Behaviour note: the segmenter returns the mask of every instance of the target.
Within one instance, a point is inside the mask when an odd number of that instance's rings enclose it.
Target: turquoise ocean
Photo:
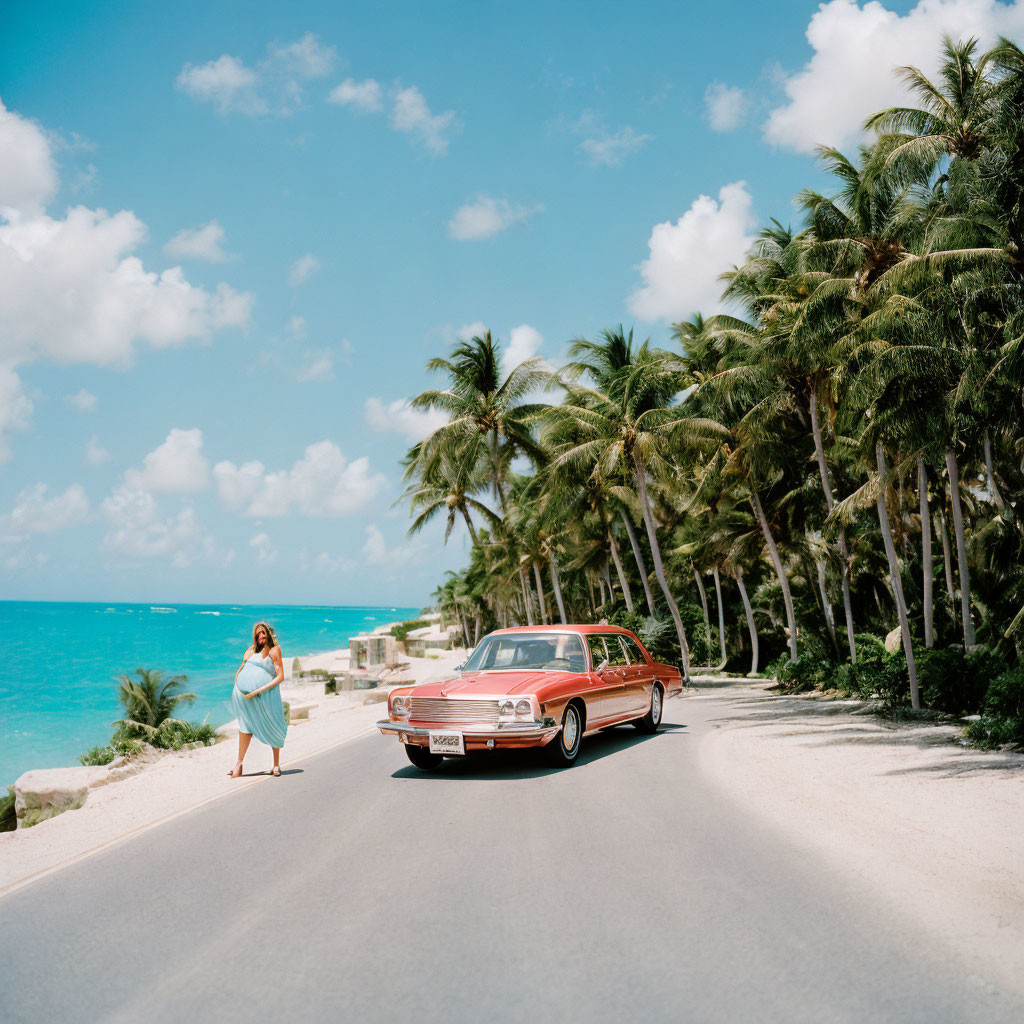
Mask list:
[[[388,622],[415,618],[418,608],[112,604],[0,601],[0,788],[12,783],[26,769],[76,765],[78,755],[95,744],[105,744],[112,731],[111,723],[121,715],[117,694],[119,676],[140,667],[189,676],[186,689],[197,694],[196,702],[183,710],[182,717],[219,725],[232,718],[229,701],[234,676],[256,621],[264,618],[275,628],[285,659],[346,647],[350,637]]]

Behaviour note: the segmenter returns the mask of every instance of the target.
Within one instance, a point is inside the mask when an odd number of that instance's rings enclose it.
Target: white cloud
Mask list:
[[[224,262],[228,257],[223,248],[225,233],[223,227],[215,219],[198,227],[184,229],[174,236],[164,247],[164,252],[173,259],[194,259],[214,263]]]
[[[299,338],[304,337],[306,330],[306,321],[304,317],[297,315],[293,315],[289,320],[286,326],[286,333],[292,338]]]
[[[207,565],[225,565],[234,559],[234,552],[222,550],[199,521],[194,510],[187,505],[174,516],[163,519],[153,494],[122,483],[100,506],[110,528],[102,541],[104,550],[127,559],[160,559],[169,561],[173,568],[184,568],[197,562]]]
[[[487,325],[482,321],[478,320],[461,326],[455,333],[456,339],[460,341],[469,341],[474,337],[481,337],[487,332]]]
[[[457,209],[449,222],[448,227],[450,237],[459,240],[477,240],[490,237],[518,222],[524,221],[543,208],[539,206],[512,205],[507,200],[482,196],[473,202],[464,204]]]
[[[875,0],[861,5],[853,0],[832,0],[819,6],[809,23],[805,34],[814,54],[801,70],[784,77],[786,102],[772,110],[762,129],[767,142],[808,154],[819,144],[843,147],[858,139],[864,119],[877,110],[907,103],[910,98],[903,84],[892,73],[897,66],[915,65],[933,80],[941,61],[941,37],[946,33],[955,39],[978,38],[982,50],[993,44],[999,34],[1018,39],[1024,30],[1024,3],[1003,4],[992,0],[921,0],[902,17]]]
[[[415,442],[421,441],[434,431],[448,422],[448,415],[441,411],[412,408],[407,399],[398,399],[386,404],[381,398],[371,397],[366,400],[364,407],[364,414],[367,425],[376,432],[392,432],[400,434]]]
[[[273,546],[267,533],[261,532],[250,539],[249,545],[255,549],[258,561],[264,564],[271,564],[277,560],[277,551]]]
[[[439,155],[446,154],[449,143],[449,137],[458,127],[458,121],[454,111],[448,110],[436,115],[431,112],[422,93],[414,85],[403,89],[398,89],[394,96],[390,120],[391,127],[397,131],[410,135],[417,139],[432,152]]]
[[[293,287],[297,287],[302,284],[320,269],[320,263],[318,259],[311,254],[307,253],[298,259],[292,266],[289,273],[289,284]]]
[[[268,105],[257,90],[258,76],[254,70],[245,66],[240,58],[225,54],[202,65],[185,64],[176,79],[175,84],[178,89],[198,100],[209,102],[223,114],[236,112],[254,116],[268,112]]]
[[[302,82],[328,74],[337,57],[335,48],[323,46],[313,34],[308,32],[300,39],[288,44],[272,43],[268,45],[266,58],[250,68],[241,58],[226,54],[201,65],[185,64],[175,81],[176,87],[197,100],[211,103],[221,114],[236,113],[255,116],[271,113],[287,114],[303,104],[305,93]]]
[[[202,453],[203,439],[202,430],[173,428],[163,443],[145,456],[142,470],[131,469],[125,473],[124,482],[129,489],[156,493],[160,492],[182,494],[197,493],[209,485],[209,464]]]
[[[644,284],[633,292],[627,301],[631,313],[643,320],[680,320],[696,312],[709,313],[722,308],[721,297],[723,285],[718,276],[732,266],[741,263],[754,240],[752,231],[756,227],[752,199],[743,182],[733,182],[722,187],[717,201],[704,194],[698,197],[676,223],[666,222],[654,226],[648,243],[650,255],[640,266]]]
[[[383,93],[380,85],[373,77],[360,82],[348,77],[330,92],[328,101],[343,106],[349,106],[359,112],[364,113],[380,112],[383,108]]]
[[[302,361],[295,371],[295,379],[301,383],[330,381],[334,379],[334,355],[331,350],[326,348],[306,353]]]
[[[503,364],[508,372],[524,361],[537,355],[543,343],[543,336],[533,327],[527,324],[523,324],[511,329],[509,337],[509,343],[503,355]]]
[[[392,574],[404,571],[413,563],[419,560],[425,551],[422,544],[414,542],[389,548],[381,530],[375,525],[371,524],[366,527],[366,538],[362,548],[363,555],[368,563],[386,573]]]
[[[312,555],[304,547],[299,553],[299,568],[301,573],[313,573],[330,576],[350,572],[357,567],[354,561],[344,556],[334,556],[325,551]]]
[[[38,205],[49,195],[48,177],[57,180],[49,143],[39,126],[6,110],[0,118],[0,282],[0,460],[6,456],[6,433],[27,426],[32,404],[22,392],[17,367],[39,360],[62,364],[123,365],[130,361],[136,342],[162,347],[209,337],[214,330],[247,324],[253,298],[222,284],[212,291],[191,285],[177,266],[158,274],[147,270],[134,252],[146,238],[146,227],[130,210],[115,213],[78,206],[68,209],[60,220],[46,215]],[[43,161],[36,169],[45,181],[31,194],[16,172],[7,172],[8,165],[25,168],[22,149]]]
[[[302,458],[287,470],[267,472],[262,463],[253,461],[238,466],[227,460],[214,465],[213,476],[220,499],[227,508],[249,517],[279,518],[293,513],[310,517],[339,517],[358,511],[374,499],[386,482],[386,477],[372,471],[367,456],[349,462],[334,443],[327,440],[308,445]]]
[[[95,395],[83,388],[77,394],[66,396],[66,403],[82,413],[95,411],[97,404],[97,399]]]
[[[340,343],[339,347],[340,351],[339,358],[342,363],[348,367],[352,366],[355,348],[347,338],[343,338]]]
[[[729,132],[737,128],[745,118],[747,107],[746,93],[742,88],[729,86],[719,82],[715,82],[708,86],[704,96],[710,124],[713,131],[721,133]]]
[[[77,484],[70,485],[62,494],[47,497],[48,487],[43,483],[38,483],[21,491],[17,496],[15,505],[8,517],[7,527],[17,536],[33,533],[48,533],[68,528],[84,521],[89,514],[90,504],[83,488]]]
[[[50,141],[45,133],[36,123],[8,110],[0,100],[0,216],[10,217],[14,212],[30,216],[39,214],[56,192],[59,185]]]
[[[87,465],[96,466],[106,463],[111,457],[109,452],[100,445],[97,437],[94,434],[87,443],[84,459]]]
[[[626,157],[637,151],[653,139],[653,135],[636,133],[631,126],[626,126],[615,132],[599,129],[582,141],[579,148],[585,154],[592,165],[611,166],[621,165]]]

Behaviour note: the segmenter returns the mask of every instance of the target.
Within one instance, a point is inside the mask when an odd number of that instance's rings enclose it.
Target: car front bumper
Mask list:
[[[438,731],[457,731],[463,734],[465,749],[470,750],[540,746],[546,744],[559,732],[560,726],[554,719],[546,718],[539,721],[481,724],[438,723],[434,724],[405,722],[388,719],[375,724],[383,735],[395,735],[405,744],[428,745],[430,733]]]

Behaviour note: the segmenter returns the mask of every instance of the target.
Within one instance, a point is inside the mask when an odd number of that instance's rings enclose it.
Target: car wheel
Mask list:
[[[572,702],[565,710],[560,731],[545,747],[548,762],[555,767],[569,767],[574,763],[578,755],[583,733],[583,720],[579,706]]]
[[[413,744],[405,744],[405,751],[410,761],[415,767],[426,771],[433,770],[440,766],[444,759],[442,755],[431,753],[427,748]]]
[[[656,683],[652,689],[651,705],[647,714],[641,719],[636,720],[634,724],[641,733],[651,734],[657,732],[660,726],[662,717],[664,697],[662,687]]]

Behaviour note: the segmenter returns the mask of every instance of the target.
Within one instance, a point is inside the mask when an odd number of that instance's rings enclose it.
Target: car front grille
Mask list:
[[[410,720],[447,723],[494,724],[498,722],[498,701],[483,699],[453,699],[420,697],[412,696],[411,701],[411,709]]]

